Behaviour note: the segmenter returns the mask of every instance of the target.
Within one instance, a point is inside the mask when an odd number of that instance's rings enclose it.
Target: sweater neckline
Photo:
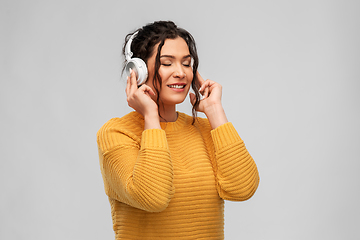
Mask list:
[[[171,122],[160,122],[160,125],[163,130],[168,131],[172,131],[176,130],[181,129],[186,126],[191,124],[192,120],[193,119],[189,116],[183,113],[179,112],[177,112],[178,116],[176,120],[177,121]]]
[[[180,112],[177,111],[178,116],[175,122],[160,122],[160,127],[161,125],[162,130],[168,131],[172,131],[176,130],[181,129],[186,126],[191,125],[192,121],[192,117],[184,113]],[[134,112],[134,113],[136,116],[144,121],[144,117],[139,113],[135,111]]]

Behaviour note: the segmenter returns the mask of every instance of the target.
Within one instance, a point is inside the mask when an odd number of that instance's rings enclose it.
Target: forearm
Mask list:
[[[250,154],[247,150],[244,143],[231,123],[228,123],[212,131],[211,133],[215,148],[216,170],[216,176],[219,195],[224,199],[236,201],[241,201],[249,199],[255,192],[259,183],[259,176],[256,164]]]
[[[135,142],[130,138],[119,135],[119,147],[103,152],[101,150],[100,162],[105,183],[106,192],[109,197],[132,206],[146,211],[157,212],[164,210],[167,206],[174,193],[173,180],[173,168],[165,132],[157,129],[150,129],[143,131],[141,138],[141,142]]]

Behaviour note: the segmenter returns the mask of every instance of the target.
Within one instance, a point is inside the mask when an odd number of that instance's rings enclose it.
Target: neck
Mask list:
[[[176,105],[161,105],[159,106],[160,118],[160,122],[175,122],[177,119]]]

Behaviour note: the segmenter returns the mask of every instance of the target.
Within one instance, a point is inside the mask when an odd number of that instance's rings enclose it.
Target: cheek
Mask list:
[[[190,73],[187,73],[188,79],[191,81],[192,80],[194,75],[192,69],[188,72]]]
[[[172,76],[172,72],[171,71],[164,68],[161,68],[160,66],[159,72],[158,70],[160,76],[162,80],[162,82],[166,81],[168,79]]]
[[[191,78],[192,79],[194,75],[193,72],[192,68],[189,72],[189,75]]]

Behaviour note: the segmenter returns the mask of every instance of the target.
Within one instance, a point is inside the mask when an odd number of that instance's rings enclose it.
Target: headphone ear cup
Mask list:
[[[138,86],[142,84],[147,80],[148,74],[147,67],[145,63],[142,59],[138,58],[133,58],[127,62],[125,69],[127,75],[130,76],[130,68],[134,71],[135,71],[137,78],[137,84]]]

